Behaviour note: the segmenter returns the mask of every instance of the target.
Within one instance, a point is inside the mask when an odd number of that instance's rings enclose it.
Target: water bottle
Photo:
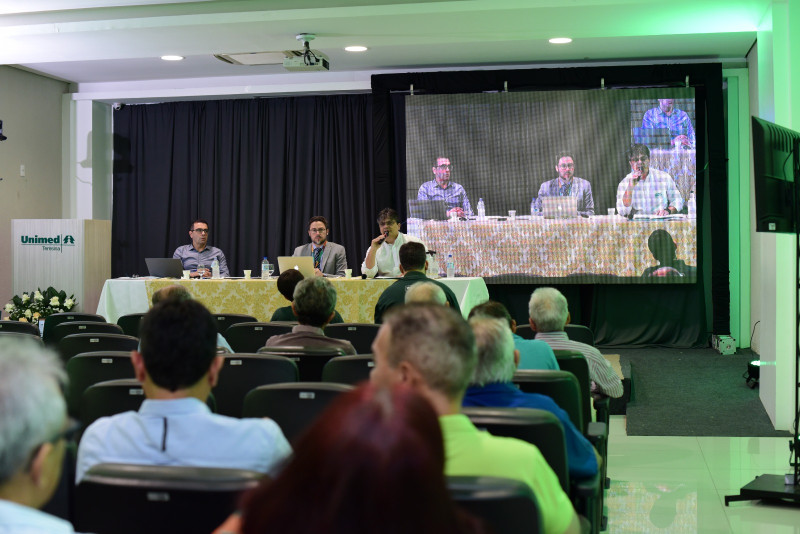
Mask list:
[[[261,264],[261,280],[265,280],[269,278],[269,274],[268,267],[269,261],[267,257],[265,256],[262,261]]]
[[[221,278],[220,275],[220,271],[219,262],[217,258],[215,257],[212,262],[211,265],[212,273],[212,277],[213,279],[217,279]]]
[[[486,216],[484,199],[480,198],[479,199],[477,206],[478,218],[480,220],[485,220]]]
[[[694,191],[692,191],[688,200],[687,204],[688,218],[696,218],[696,200]]]
[[[530,213],[532,217],[535,217],[539,215],[539,208],[538,204],[537,199],[538,198],[534,197],[533,198],[530,205]]]
[[[447,255],[446,264],[446,274],[447,278],[453,278],[455,275],[455,267],[453,255],[452,253]],[[479,211],[482,207],[482,199],[479,205]]]

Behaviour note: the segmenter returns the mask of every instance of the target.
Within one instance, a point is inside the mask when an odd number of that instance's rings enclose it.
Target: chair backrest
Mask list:
[[[58,349],[64,362],[68,361],[74,355],[87,352],[108,351],[130,351],[138,349],[139,343],[138,339],[133,337],[122,334],[100,334],[89,333],[87,334],[71,334],[61,339],[58,344]]]
[[[232,324],[226,331],[224,336],[233,349],[237,353],[254,353],[260,348],[264,346],[270,337],[291,332],[293,324],[273,322],[272,323],[254,322]]]
[[[213,390],[217,405],[217,413],[234,417],[241,417],[245,397],[249,391],[259,386],[277,383],[298,382],[298,368],[294,361],[286,357],[262,354],[254,354],[234,353],[224,355],[225,361],[216,386]]]
[[[256,317],[244,314],[213,314],[213,316],[216,321],[218,332],[224,336],[227,329],[234,324],[259,322]]]
[[[213,468],[114,464],[99,464],[90,468],[76,489],[75,506],[75,528],[82,532],[122,534],[196,532],[211,532],[236,510],[241,493],[256,487],[263,475],[252,471]]]
[[[141,384],[135,379],[115,379],[94,384],[88,387],[82,394],[79,411],[84,429],[99,418],[113,415],[127,411],[134,411],[138,410],[145,398],[144,391]]]
[[[517,328],[515,333],[521,337],[525,339],[535,339],[535,333],[532,329],[529,324],[518,324]]]
[[[124,334],[122,328],[116,324],[103,322],[89,321],[68,321],[55,326],[52,333],[51,339],[54,344],[58,344],[60,340],[68,335],[86,333],[120,334]]]
[[[8,332],[29,334],[33,336],[40,337],[40,334],[38,324],[34,323],[9,320],[0,320],[0,333],[4,333]]]
[[[92,385],[101,382],[125,378],[134,379],[135,375],[131,362],[130,353],[126,351],[102,351],[79,354],[70,358],[66,365],[66,369],[69,379],[66,398],[69,412],[72,416],[80,419],[80,409],[81,399],[85,390]]]
[[[340,356],[330,359],[325,365],[322,372],[322,381],[326,382],[341,383],[354,385],[364,381],[369,380],[371,371],[374,368],[375,362],[372,354],[361,354],[354,356]]]
[[[590,394],[591,382],[589,376],[588,364],[583,354],[574,351],[562,350],[554,350],[555,356],[561,370],[571,372],[577,379],[580,387],[582,412],[582,419],[585,425],[592,421],[591,410],[591,398]],[[586,433],[586,426],[578,428],[583,432]]]
[[[570,340],[576,341],[594,346],[594,335],[591,329],[583,325],[573,324],[567,324],[564,329]]]
[[[106,322],[106,319],[102,316],[97,314],[83,313],[64,312],[62,313],[55,313],[45,318],[45,320],[42,335],[45,343],[49,345],[56,344],[51,339],[55,326],[68,321],[85,321]]]
[[[299,380],[303,382],[317,382],[322,380],[322,374],[325,364],[332,358],[345,355],[344,351],[340,348],[336,347],[312,347],[288,346],[272,347],[258,348],[258,354],[268,354],[286,357],[294,361],[297,365],[299,373]]]
[[[534,444],[540,451],[551,468],[555,473],[564,491],[569,494],[570,488],[564,430],[560,422],[551,412],[529,408],[499,408],[470,407],[461,409],[477,428],[488,431],[491,435],[506,437],[511,437]]]
[[[514,375],[512,382],[518,386],[525,393],[536,393],[548,396],[562,409],[566,411],[575,427],[581,432],[585,425],[583,418],[582,393],[577,378],[570,372],[562,370],[517,370]]]
[[[139,338],[139,327],[142,317],[146,314],[142,313],[134,313],[121,316],[116,322],[122,329],[124,334]]]
[[[346,340],[350,341],[358,354],[367,354],[372,353],[372,344],[381,325],[369,323],[342,323],[328,325],[325,329],[325,335],[334,338]]]
[[[28,333],[11,331],[4,331],[0,330],[0,337],[7,338],[18,338],[25,341],[31,342],[32,341],[40,343],[38,344],[43,344],[43,339],[37,336],[35,337]]]
[[[344,392],[351,390],[352,386],[344,384],[299,382],[261,386],[249,392],[244,401],[243,417],[270,417],[278,424],[289,441],[294,441],[314,420],[324,409],[332,399]]]
[[[451,497],[459,506],[474,516],[481,519],[497,534],[530,534],[543,532],[542,516],[536,499],[530,487],[521,481],[495,477],[447,476],[447,484]]]

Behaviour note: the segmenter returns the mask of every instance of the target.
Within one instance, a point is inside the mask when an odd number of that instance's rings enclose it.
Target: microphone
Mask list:
[[[383,235],[383,239],[379,242],[382,243],[383,243],[388,236],[389,234],[389,230],[385,231]]]

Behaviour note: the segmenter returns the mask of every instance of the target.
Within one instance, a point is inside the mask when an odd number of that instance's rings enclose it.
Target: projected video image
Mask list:
[[[421,238],[444,266],[443,256],[453,253],[458,276],[481,276],[493,283],[694,283],[697,277],[696,160],[697,137],[694,89],[658,89],[529,92],[449,95],[416,95],[406,97],[407,233]]]

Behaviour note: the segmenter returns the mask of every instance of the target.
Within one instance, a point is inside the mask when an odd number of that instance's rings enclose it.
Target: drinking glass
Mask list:
[[[271,278],[273,271],[274,273],[274,264],[270,263],[268,263],[266,267],[268,276],[270,276]]]
[[[199,278],[203,278],[204,276],[206,267],[205,266],[203,263],[198,263],[197,270],[197,271],[199,274]]]

